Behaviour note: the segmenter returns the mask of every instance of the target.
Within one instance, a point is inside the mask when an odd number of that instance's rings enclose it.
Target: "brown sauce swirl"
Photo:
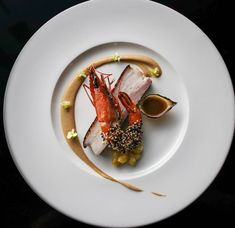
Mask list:
[[[66,89],[62,97],[62,101],[69,101],[71,106],[67,111],[61,106],[61,122],[64,135],[67,142],[70,147],[76,155],[92,169],[101,176],[107,179],[118,183],[134,191],[138,192],[142,192],[143,190],[130,184],[116,179],[109,175],[103,171],[98,167],[87,157],[79,140],[77,136],[75,139],[67,139],[67,134],[71,129],[75,129],[75,131],[79,130],[79,127],[76,127],[74,109],[76,96],[85,78],[76,76],[71,82]],[[159,68],[160,75],[162,71],[158,63],[152,59],[146,56],[132,55],[122,55],[119,61],[124,61],[135,62],[143,71],[147,75],[148,68]],[[83,69],[85,73],[90,66],[94,66],[96,68],[108,63],[114,62],[113,58],[111,55],[110,57],[106,57],[93,62]],[[162,196],[162,194],[158,193],[158,196]]]

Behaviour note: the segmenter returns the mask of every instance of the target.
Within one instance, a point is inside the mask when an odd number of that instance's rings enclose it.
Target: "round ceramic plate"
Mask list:
[[[223,60],[214,46],[204,33],[194,24],[178,13],[162,5],[142,0],[127,0],[123,1],[107,0],[93,0],[73,7],[59,14],[44,25],[27,43],[17,59],[11,73],[6,90],[4,106],[4,123],[7,140],[13,158],[21,174],[36,193],[49,204],[63,213],[75,219],[95,225],[123,227],[149,224],[163,219],[183,209],[199,196],[213,180],[220,169],[227,155],[233,134],[234,118],[234,103],[233,90],[229,75]],[[169,113],[159,120],[152,120],[143,117],[145,148],[144,155],[136,167],[115,168],[110,163],[110,154],[95,156],[87,148],[86,153],[99,167],[114,177],[133,184],[145,190],[140,193],[131,191],[116,183],[107,180],[97,175],[72,152],[62,134],[59,111],[60,99],[67,84],[82,67],[93,60],[103,56],[112,55],[117,52],[123,54],[131,53],[147,55],[159,62],[163,71],[162,77],[154,79],[149,93],[159,93],[179,103]],[[81,141],[95,115],[94,110],[84,92],[80,90],[76,102],[76,124]],[[127,64],[121,63],[114,63],[101,68],[106,72],[113,72],[114,78],[118,77]],[[164,197],[158,197],[150,193],[157,191],[167,195]]]

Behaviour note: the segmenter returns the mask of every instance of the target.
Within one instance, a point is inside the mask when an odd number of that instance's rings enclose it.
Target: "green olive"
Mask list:
[[[115,166],[120,166],[121,164],[118,160],[118,158],[113,158],[112,160],[112,164]]]
[[[139,144],[132,152],[136,154],[141,154],[143,151],[144,146],[143,142]]]
[[[134,154],[135,159],[138,160],[141,158],[141,154]]]
[[[117,160],[118,160],[119,163],[124,164],[129,160],[129,158],[127,154],[122,154],[124,155],[119,156]]]
[[[129,165],[134,166],[136,165],[136,160],[134,156],[131,156],[128,162]]]
[[[116,158],[121,154],[117,151],[113,151],[112,156],[112,158]]]

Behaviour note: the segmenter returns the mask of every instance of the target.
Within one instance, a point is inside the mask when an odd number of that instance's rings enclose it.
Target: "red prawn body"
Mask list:
[[[97,74],[94,68],[90,68],[88,76],[89,78],[90,94],[91,92],[92,102],[96,111],[97,118],[100,124],[102,132],[105,134],[107,134],[111,126],[115,123],[119,122],[120,118],[120,109],[119,104],[115,97],[112,95],[111,91],[107,86],[103,74],[100,74],[100,78]]]
[[[97,71],[92,67],[88,70],[89,86],[85,85],[84,86],[86,92],[95,109],[96,113],[97,119],[100,124],[103,140],[106,141],[113,150],[122,151],[130,151],[134,148],[141,142],[142,138],[142,133],[141,129],[142,125],[141,115],[140,111],[138,107],[131,99],[127,93],[123,92],[118,92],[118,98],[129,114],[129,126],[124,130],[121,129],[121,109],[117,99],[113,94],[113,89],[111,89],[111,84],[108,77],[111,75]],[[105,81],[105,75],[108,80],[108,87]],[[87,87],[89,89],[91,97],[87,91]]]
[[[119,93],[118,97],[124,107],[125,107],[129,114],[128,121],[129,119],[129,125],[135,124],[136,123],[140,123],[141,121],[141,114],[140,110],[137,106],[131,99],[127,93],[123,92],[119,92]]]

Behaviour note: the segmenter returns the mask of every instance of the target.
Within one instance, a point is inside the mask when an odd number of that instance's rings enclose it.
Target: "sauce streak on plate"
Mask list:
[[[101,176],[107,179],[118,183],[134,191],[138,192],[142,192],[143,190],[130,184],[116,179],[109,175],[103,171],[98,167],[87,157],[79,140],[78,137],[71,139],[67,139],[67,133],[73,129],[77,132],[75,120],[75,111],[74,109],[76,96],[82,84],[85,79],[85,77],[80,76],[76,76],[69,85],[66,89],[62,98],[62,102],[65,101],[70,101],[70,108],[66,109],[61,106],[61,122],[64,135],[68,144],[77,156],[84,162],[92,169]],[[146,56],[132,55],[123,55],[118,57],[118,61],[124,61],[135,62],[138,66],[138,62],[141,69],[145,72],[149,69],[158,69],[158,73],[157,77],[161,75],[161,69],[158,63],[152,59]],[[113,62],[117,62],[112,55],[111,57],[106,57],[93,62],[83,69],[83,72],[86,73],[90,66],[94,66],[96,68],[105,64]],[[162,194],[158,194],[158,196],[163,196]]]

